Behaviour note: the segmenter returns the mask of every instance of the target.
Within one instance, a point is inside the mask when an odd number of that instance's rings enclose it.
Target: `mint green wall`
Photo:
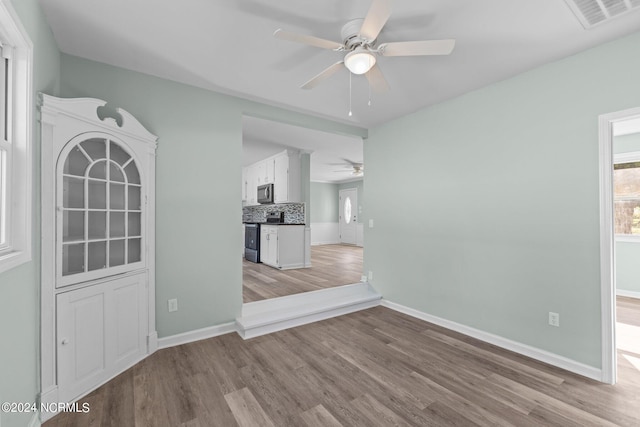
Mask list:
[[[616,288],[619,290],[640,293],[640,242],[616,242],[615,247],[616,277]],[[640,133],[614,137],[613,142],[613,150],[615,154],[629,152],[640,151]]]
[[[3,344],[0,353],[0,402],[35,402],[39,391],[39,318],[40,306],[39,302],[40,222],[40,176],[39,172],[40,158],[40,136],[37,109],[37,92],[44,91],[54,94],[58,93],[60,74],[60,54],[48,25],[45,20],[37,0],[13,1],[13,5],[34,46],[33,81],[34,96],[33,127],[33,206],[32,261],[19,266],[0,275],[0,299],[3,303],[0,312],[0,327]],[[28,425],[32,414],[0,413],[0,424],[4,427],[22,427]]]
[[[357,189],[358,214],[357,218],[359,223],[364,222],[364,212],[363,208],[364,204],[364,182],[361,178],[361,180],[353,181],[345,183],[341,183],[338,188],[339,190],[355,188]]]
[[[359,135],[366,134],[365,130],[241,99],[71,56],[62,55],[62,97],[94,97],[107,100],[112,107],[122,107],[138,118],[150,131],[158,136],[157,167],[156,290],[157,325],[159,336],[163,337],[231,321],[241,312],[241,258],[235,254],[241,253],[241,228],[240,187],[231,183],[240,182],[242,149],[242,115],[247,114],[327,131]],[[179,311],[168,313],[166,301],[171,298],[178,298]]]
[[[375,228],[366,230],[365,270],[374,271],[373,286],[391,301],[600,368],[601,364],[600,301],[598,115],[640,106],[640,32],[392,121],[372,130],[363,151],[367,169],[367,217],[375,219]],[[548,311],[560,313],[560,328],[548,326]]]
[[[338,223],[338,185],[333,183],[311,182],[311,196],[310,223],[327,223],[329,222]]]

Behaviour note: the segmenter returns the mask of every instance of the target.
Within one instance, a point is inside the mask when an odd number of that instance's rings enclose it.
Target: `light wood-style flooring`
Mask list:
[[[640,374],[638,370],[624,369],[616,386],[605,385],[498,348],[471,338],[381,307],[371,309],[244,341],[235,333],[159,351],[81,400],[90,404],[92,410],[86,414],[62,414],[45,423],[44,427],[107,426],[184,426],[383,426],[398,425],[429,426],[640,426]],[[639,302],[625,302],[619,311],[620,319],[638,325]]]
[[[243,260],[243,302],[245,303],[289,295],[360,282],[363,269],[363,248],[349,245],[323,245],[311,247],[311,268],[288,270],[281,270],[259,263],[254,263]]]

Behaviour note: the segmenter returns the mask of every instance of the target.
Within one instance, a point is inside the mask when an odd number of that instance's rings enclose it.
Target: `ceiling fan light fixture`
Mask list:
[[[351,73],[358,75],[364,74],[368,72],[376,63],[376,59],[374,55],[366,49],[362,48],[357,48],[351,52],[346,55],[344,61],[345,65]]]

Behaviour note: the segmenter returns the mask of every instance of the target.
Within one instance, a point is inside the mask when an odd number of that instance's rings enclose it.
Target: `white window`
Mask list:
[[[617,155],[615,156],[613,177],[614,189],[614,229],[617,240],[627,240],[640,241],[640,152],[634,152]]]
[[[22,26],[9,0],[0,0],[0,226],[0,273],[31,259],[31,230],[32,226],[31,207],[32,192],[31,188],[32,170],[31,143],[31,131],[32,91],[31,87],[32,65],[32,44],[26,32]]]

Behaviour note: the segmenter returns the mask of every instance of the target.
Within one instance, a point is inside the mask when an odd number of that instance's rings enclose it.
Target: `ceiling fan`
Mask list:
[[[389,89],[388,84],[376,62],[376,56],[414,56],[437,55],[450,55],[455,45],[455,39],[396,42],[377,44],[377,37],[391,15],[391,6],[394,0],[374,0],[365,18],[352,20],[346,23],[342,28],[341,34],[343,42],[341,43],[312,36],[293,33],[279,29],[274,32],[275,38],[301,43],[312,46],[346,53],[344,59],[330,66],[302,85],[301,89],[311,89],[340,70],[346,67],[351,73],[359,75],[364,74],[372,88],[378,92],[383,92]]]
[[[347,170],[352,168],[351,175],[356,176],[362,176],[364,173],[364,167],[363,163],[354,162],[348,159],[344,158],[342,159],[346,163],[333,163],[332,165],[340,166],[344,166]],[[345,172],[344,168],[343,170],[337,170],[334,172]]]

